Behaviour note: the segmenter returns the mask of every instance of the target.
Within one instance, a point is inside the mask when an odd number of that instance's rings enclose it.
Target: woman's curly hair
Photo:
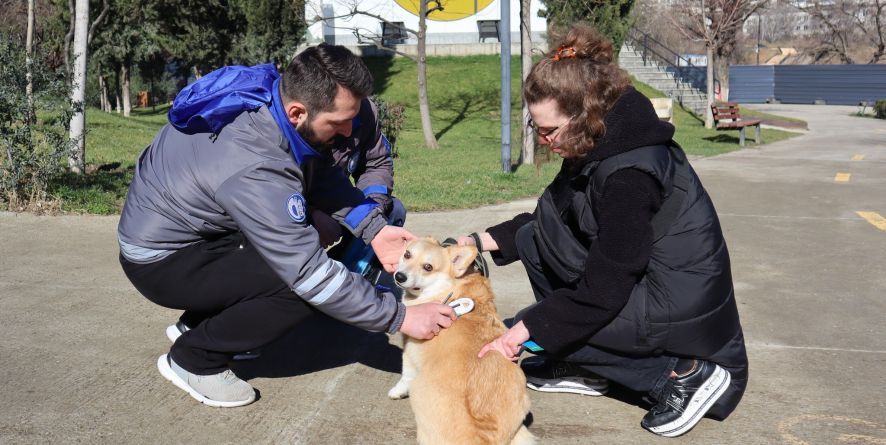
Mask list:
[[[533,67],[525,82],[523,93],[528,104],[534,104],[553,98],[561,113],[571,117],[569,125],[564,128],[556,140],[566,142],[559,147],[571,156],[578,157],[586,155],[594,147],[595,141],[605,134],[604,117],[617,100],[630,84],[630,79],[620,68],[612,63],[612,43],[589,25],[579,24],[574,26],[562,37],[551,51]]]

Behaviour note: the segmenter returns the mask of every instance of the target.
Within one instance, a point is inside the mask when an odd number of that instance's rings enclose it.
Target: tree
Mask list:
[[[708,104],[705,115],[705,124],[707,128],[713,128],[713,118],[710,107],[714,102],[714,68],[718,60],[726,61],[734,50],[737,37],[745,21],[765,5],[765,1],[761,0],[675,0],[671,8],[670,20],[676,27],[680,31],[689,39],[703,42],[706,48],[707,60],[707,96]],[[728,77],[726,66],[720,72],[723,79]]]
[[[437,149],[439,145],[434,133],[432,126],[427,88],[426,26],[427,16],[435,11],[444,9],[440,1],[419,0],[419,23],[418,30],[402,27],[390,21],[379,14],[367,10],[361,9],[357,0],[349,0],[347,13],[340,15],[324,16],[320,10],[313,21],[324,21],[334,28],[351,30],[360,41],[370,43],[382,50],[405,57],[417,63],[418,79],[418,90],[419,108],[426,148]],[[408,54],[386,45],[383,37],[380,33],[363,28],[355,27],[343,27],[331,25],[335,19],[346,19],[361,15],[379,20],[386,26],[401,29],[405,32],[414,36],[417,41],[417,56]],[[429,3],[433,3],[434,7],[429,8]]]
[[[834,59],[846,64],[853,64],[860,60],[870,64],[878,62],[886,57],[886,0],[841,0],[819,1],[800,1],[794,0],[792,5],[812,19],[813,28],[810,51],[816,63],[827,62]]]
[[[238,0],[235,5],[239,10],[239,14],[245,22],[242,32],[242,37],[238,38],[233,50],[233,59],[241,63],[250,65],[270,62],[279,67],[285,66],[293,57],[299,44],[302,40],[306,26],[304,14],[305,10],[304,0]]]
[[[28,0],[28,13],[26,37],[26,45],[25,49],[26,53],[26,76],[27,80],[26,91],[27,100],[29,113],[28,120],[33,122],[33,110],[34,106],[33,99],[33,75],[32,71],[33,59],[32,57],[33,53],[34,27],[35,15],[35,0]]]
[[[547,20],[548,29],[552,31],[563,30],[578,22],[586,22],[610,39],[616,52],[620,50],[624,38],[632,23],[631,12],[634,0],[541,0],[546,9],[541,13]]]
[[[521,47],[521,79],[524,83],[530,72],[532,65],[532,48],[530,18],[530,10],[531,0],[521,0],[520,11]],[[521,163],[529,165],[534,164],[535,139],[532,129],[528,125],[530,117],[526,100],[522,98],[522,136]]]
[[[71,171],[79,174],[85,172],[85,115],[84,104],[86,84],[87,48],[89,9],[89,0],[76,0],[75,21],[73,44],[72,85],[71,101],[74,112],[70,122],[70,138],[75,145],[69,157],[69,166]]]
[[[175,11],[175,14],[161,14],[157,20],[158,30],[157,43],[178,61],[184,75],[190,70],[198,79],[204,74],[231,62],[232,50],[235,42],[241,38],[244,21],[239,8],[227,0],[157,0],[158,11]]]

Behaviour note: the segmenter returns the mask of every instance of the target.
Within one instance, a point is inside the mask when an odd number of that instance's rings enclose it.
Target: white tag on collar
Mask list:
[[[474,303],[472,299],[468,298],[460,298],[448,303],[448,305],[454,309],[456,315],[459,317],[472,311],[474,307]]]

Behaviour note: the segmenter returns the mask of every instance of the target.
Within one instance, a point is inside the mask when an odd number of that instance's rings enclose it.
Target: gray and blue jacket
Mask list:
[[[250,67],[227,67],[210,74],[180,93],[170,113],[170,124],[164,126],[140,156],[117,230],[122,254],[127,260],[141,264],[159,261],[182,248],[240,230],[283,281],[301,298],[335,319],[369,330],[395,332],[401,325],[406,309],[389,293],[381,293],[359,274],[349,272],[342,264],[329,258],[320,244],[316,230],[309,224],[308,205],[332,216],[368,244],[387,223],[378,204],[352,185],[345,172],[312,150],[285,119],[279,94],[279,75],[269,66]],[[227,94],[217,85],[226,85]]]

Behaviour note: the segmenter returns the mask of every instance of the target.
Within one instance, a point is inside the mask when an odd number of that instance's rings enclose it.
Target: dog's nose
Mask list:
[[[399,283],[402,283],[406,281],[407,280],[407,276],[401,272],[397,272],[394,276],[395,280]]]

